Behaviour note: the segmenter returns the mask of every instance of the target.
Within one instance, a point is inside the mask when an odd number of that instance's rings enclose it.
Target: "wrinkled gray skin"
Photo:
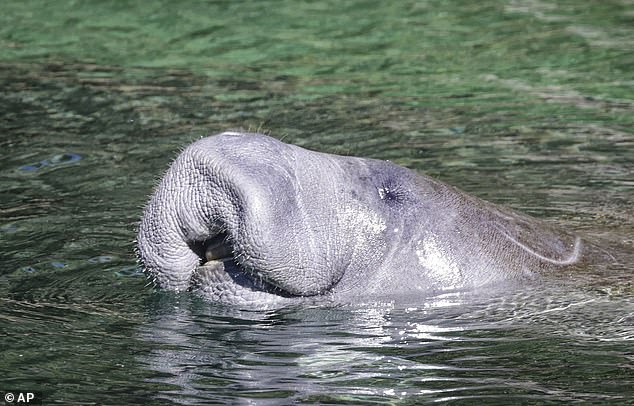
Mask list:
[[[180,154],[165,174],[145,210],[137,238],[137,251],[146,273],[161,288],[177,291],[195,289],[216,302],[268,305],[317,296],[350,301],[360,298],[377,297],[452,289],[470,289],[497,283],[530,279],[545,271],[561,269],[579,261],[584,250],[580,239],[537,220],[470,196],[455,188],[386,161],[333,155],[311,151],[259,134],[227,132],[194,142]]]

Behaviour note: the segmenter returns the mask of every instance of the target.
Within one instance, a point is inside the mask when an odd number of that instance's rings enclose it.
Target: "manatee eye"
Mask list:
[[[403,188],[397,185],[390,183],[385,183],[377,188],[378,194],[380,199],[389,203],[402,203],[406,199],[407,195],[407,191],[403,190]]]
[[[381,200],[394,200],[396,197],[395,193],[388,187],[382,187],[378,189],[379,196]]]

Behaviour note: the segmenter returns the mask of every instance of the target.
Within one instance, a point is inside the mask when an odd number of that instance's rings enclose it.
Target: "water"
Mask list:
[[[5,1],[0,19],[0,321],[0,390],[41,390],[47,404],[223,404],[412,404],[428,402],[509,404],[588,403],[628,404],[634,397],[634,290],[632,283],[634,240],[634,2],[515,1],[471,2],[278,2],[53,2]],[[455,185],[477,196],[527,212],[600,241],[618,260],[564,278],[547,280],[512,291],[490,291],[429,297],[407,304],[373,303],[356,306],[301,306],[265,312],[218,307],[190,294],[173,295],[149,289],[132,253],[136,225],[149,193],[181,147],[203,135],[239,127],[268,132],[289,142],[320,151],[388,159]]]

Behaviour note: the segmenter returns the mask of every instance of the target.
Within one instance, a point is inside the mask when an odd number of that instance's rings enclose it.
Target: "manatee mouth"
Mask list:
[[[234,294],[243,295],[256,292],[269,294],[289,298],[298,296],[287,291],[264,278],[261,272],[243,265],[239,259],[243,255],[236,250],[227,234],[222,233],[205,240],[189,244],[191,249],[201,258],[200,264],[195,270],[191,280],[190,289],[196,289],[221,291],[230,291]]]

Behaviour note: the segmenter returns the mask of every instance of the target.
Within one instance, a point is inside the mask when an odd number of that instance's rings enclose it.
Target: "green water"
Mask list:
[[[634,287],[634,1],[508,1],[336,2],[249,1],[245,2],[4,1],[0,20],[0,391],[33,390],[42,392],[46,404],[243,404],[372,404],[413,404],[436,401],[451,403],[532,404],[576,402],[626,404],[634,399]],[[595,239],[618,258],[617,263],[585,270],[582,284],[531,286],[519,292],[429,298],[406,309],[379,304],[358,308],[304,307],[257,313],[218,307],[190,294],[175,296],[151,290],[134,262],[133,245],[136,225],[148,195],[169,163],[183,146],[199,137],[231,128],[265,131],[285,141],[320,151],[387,159],[446,181],[478,196],[537,216]]]

